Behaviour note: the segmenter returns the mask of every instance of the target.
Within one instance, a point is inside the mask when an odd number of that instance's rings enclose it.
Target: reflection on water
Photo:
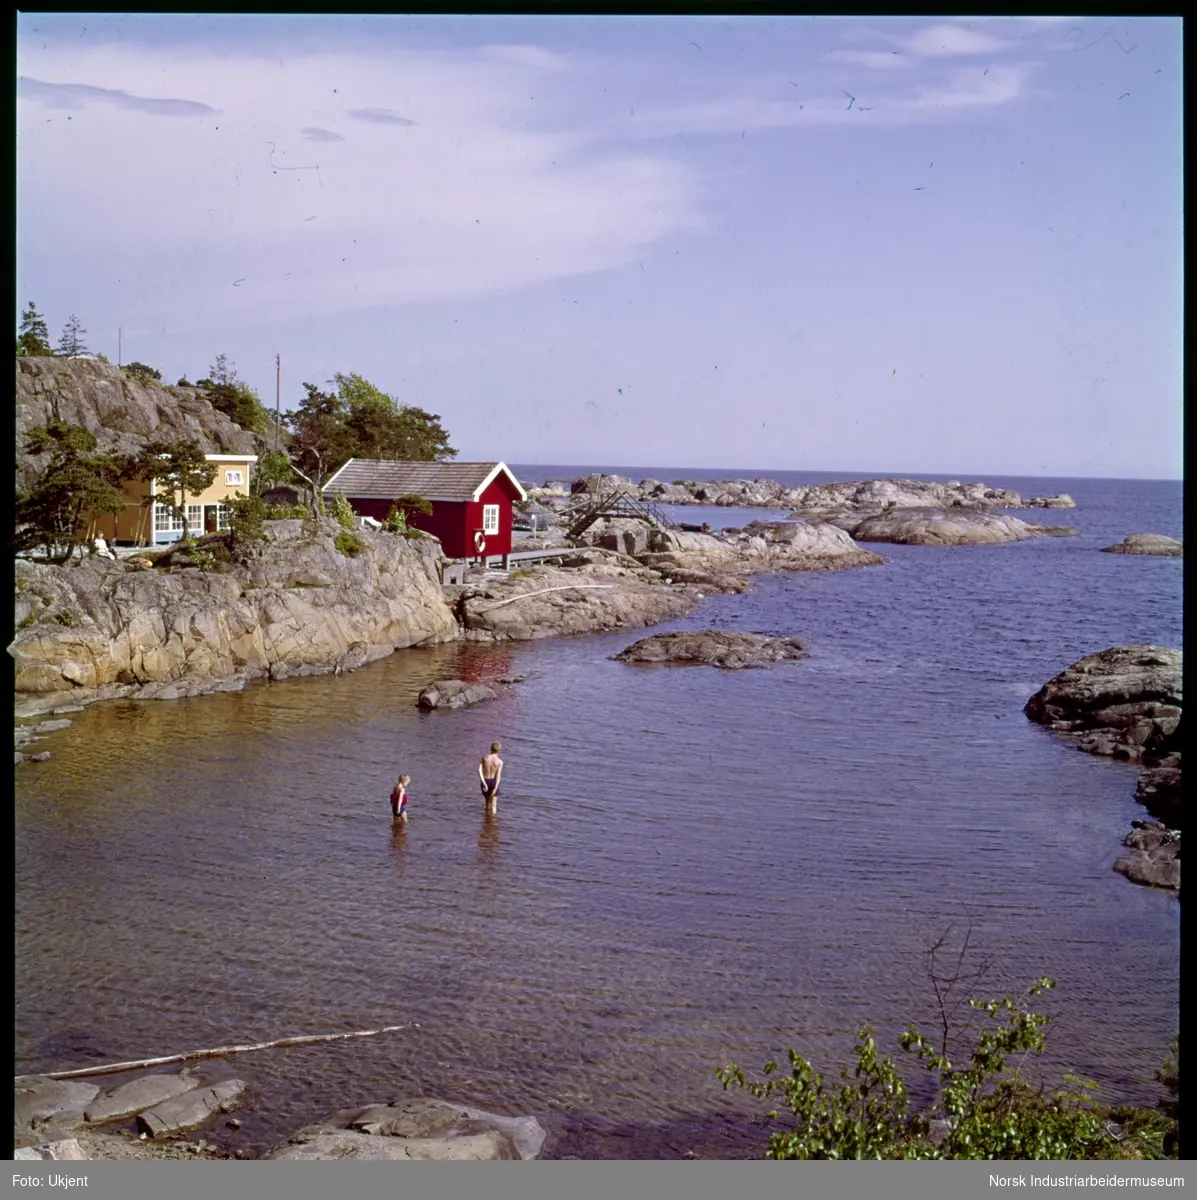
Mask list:
[[[634,633],[497,647],[463,644],[406,652],[357,672],[169,703],[112,703],[77,714],[76,727],[46,740],[54,760],[19,769],[16,808],[16,1062],[19,1073],[298,1034],[418,1022],[419,1029],[373,1039],[246,1056],[236,1068],[262,1095],[240,1135],[259,1148],[340,1107],[419,1091],[542,1119],[556,1137],[553,1153],[605,1157],[755,1153],[763,1134],[745,1118],[756,1106],[719,1090],[713,1068],[733,1058],[752,1068],[792,1044],[825,1067],[843,1061],[858,1020],[871,1018],[888,1044],[909,1019],[933,1016],[922,951],[950,922],[972,919],[974,944],[1000,965],[994,983],[1020,988],[1042,973],[1060,981],[1050,1000],[1054,1061],[1097,1078],[1109,1098],[1153,1102],[1153,1073],[1177,1030],[1178,904],[1170,895],[1130,885],[1109,869],[1133,816],[1134,769],[1081,754],[1023,718],[1022,703],[1041,682],[1084,653],[1125,641],[1181,643],[1178,560],[1126,560],[1094,551],[1134,528],[1168,530],[1172,517],[1135,492],[1118,512],[1097,502],[1076,511],[1082,538],[967,549],[885,547],[887,565],[861,572],[773,577],[665,628],[737,628],[794,633],[811,643],[810,658],[761,672],[629,667],[608,660]],[[487,706],[420,714],[417,693],[436,678],[528,677]],[[478,789],[478,757],[498,738],[506,762],[499,816],[487,819]],[[400,769],[413,777],[408,826],[393,829],[387,796]]]

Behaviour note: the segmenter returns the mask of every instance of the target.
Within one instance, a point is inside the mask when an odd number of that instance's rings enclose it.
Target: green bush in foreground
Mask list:
[[[838,1085],[828,1085],[807,1059],[789,1050],[790,1073],[779,1076],[777,1062],[766,1062],[761,1080],[749,1080],[734,1062],[716,1072],[725,1089],[737,1086],[766,1101],[780,1095],[793,1120],[772,1134],[764,1157],[774,1159],[1089,1159],[1175,1157],[1177,1120],[1165,1110],[1100,1106],[1092,1099],[1096,1086],[1091,1080],[1065,1075],[1068,1088],[1050,1093],[1027,1084],[1017,1069],[1007,1072],[1007,1057],[1041,1053],[1049,1017],[1029,1010],[1026,1002],[1055,986],[1044,976],[1021,997],[968,1002],[985,1020],[965,1065],[956,1066],[923,1035],[910,1028],[898,1040],[939,1083],[939,1104],[933,1111],[911,1111],[906,1084],[893,1059],[879,1056],[870,1027],[862,1026],[856,1037],[854,1069],[843,1068]],[[1179,1069],[1170,1061],[1160,1081],[1175,1078],[1175,1096],[1179,1094]],[[782,1115],[773,1108],[766,1114],[775,1121]]]

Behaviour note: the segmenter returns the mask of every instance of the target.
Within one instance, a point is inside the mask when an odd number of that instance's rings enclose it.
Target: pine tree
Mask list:
[[[50,346],[50,337],[45,319],[37,310],[33,303],[29,302],[28,306],[21,316],[18,339],[16,345],[16,353],[21,356],[47,356],[53,353]]]
[[[75,314],[71,314],[60,337],[57,353],[68,358],[86,354],[87,350],[84,339],[86,332],[79,319]]]

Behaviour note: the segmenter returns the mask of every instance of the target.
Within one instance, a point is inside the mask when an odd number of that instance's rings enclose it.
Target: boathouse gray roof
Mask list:
[[[418,495],[430,500],[466,502],[478,501],[485,489],[503,472],[516,489],[521,500],[527,500],[527,493],[508,467],[502,462],[439,462],[376,460],[352,458],[321,489],[326,493],[338,492],[350,498],[395,499],[407,495]]]

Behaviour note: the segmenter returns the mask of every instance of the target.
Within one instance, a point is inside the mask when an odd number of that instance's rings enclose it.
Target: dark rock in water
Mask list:
[[[1103,548],[1101,552],[1132,555],[1145,555],[1179,557],[1183,557],[1183,541],[1156,534],[1132,534],[1124,538],[1122,542]]]
[[[1181,819],[1181,767],[1162,766],[1143,771],[1139,779],[1134,798],[1145,807],[1148,812],[1171,827],[1179,826]]]
[[[655,635],[641,640],[611,658],[617,661],[638,663],[700,664],[729,669],[757,667],[780,661],[804,658],[807,652],[805,647],[798,639],[716,631],[684,632]]]
[[[138,1129],[151,1137],[156,1138],[199,1127],[218,1114],[230,1112],[239,1105],[249,1087],[241,1080],[228,1080],[207,1088],[195,1088],[169,1099],[137,1115]]]
[[[1180,890],[1180,857],[1181,837],[1179,831],[1169,829],[1160,822],[1135,822],[1136,826],[1124,840],[1124,844],[1131,850],[1130,854],[1117,860],[1113,869],[1135,883],[1169,889]]]
[[[317,1160],[351,1158],[380,1160],[528,1160],[538,1156],[547,1136],[545,1130],[534,1117],[507,1117],[430,1098],[400,1098],[387,1105],[377,1104],[337,1113],[324,1121],[303,1129],[263,1156],[275,1160]]]
[[[1120,743],[1142,747],[1146,751],[1171,749],[1180,725],[1182,700],[1182,651],[1150,645],[1119,646],[1083,658],[1047,682],[1027,703],[1024,710],[1029,719],[1071,732],[1106,731]]]
[[[1025,704],[1026,716],[1076,740],[1082,750],[1149,766],[1141,776],[1134,797],[1167,825],[1154,826],[1165,833],[1181,825],[1181,745],[1183,652],[1152,645],[1117,646],[1080,660],[1049,681]],[[1116,862],[1115,869],[1132,881],[1151,886],[1179,889],[1179,838],[1161,838],[1148,846],[1152,839],[1137,829],[1125,840],[1132,853]]]
[[[417,700],[418,707],[426,711],[445,708],[455,709],[484,702],[497,698],[497,693],[488,686],[456,679],[438,681],[421,691]]]

